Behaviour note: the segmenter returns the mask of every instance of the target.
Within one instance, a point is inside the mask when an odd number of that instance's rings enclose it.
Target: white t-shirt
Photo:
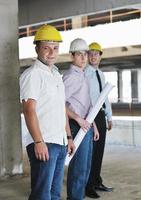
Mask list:
[[[54,66],[51,71],[48,66],[44,65],[43,63],[38,60],[36,60],[36,61],[31,67],[24,71],[20,78],[20,100],[25,100],[32,99],[36,100],[36,111],[42,136],[45,142],[58,144],[63,145],[63,144],[67,145],[67,140],[65,127],[66,123],[65,110],[65,92],[63,82],[61,76],[58,71],[56,67]],[[29,136],[27,140],[27,144],[29,144],[33,142],[33,140],[30,134],[28,134]]]

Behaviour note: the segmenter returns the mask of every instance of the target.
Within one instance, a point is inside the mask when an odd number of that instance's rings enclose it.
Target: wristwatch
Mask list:
[[[68,136],[67,137],[68,141],[69,139],[73,139],[71,135],[70,135]]]

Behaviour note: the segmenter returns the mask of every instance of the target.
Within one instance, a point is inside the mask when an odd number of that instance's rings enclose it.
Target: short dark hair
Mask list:
[[[38,48],[40,46],[41,42],[42,41],[35,41],[34,43]]]
[[[104,54],[102,53],[104,52],[100,51],[100,55]]]
[[[75,54],[75,52],[71,52],[72,56],[76,55]]]

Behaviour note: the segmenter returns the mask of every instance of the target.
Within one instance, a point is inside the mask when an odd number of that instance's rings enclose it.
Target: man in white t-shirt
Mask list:
[[[61,187],[63,178],[64,168],[64,163],[67,150],[66,151],[66,146],[68,143],[68,152],[72,153],[74,149],[74,145],[72,139],[69,126],[66,115],[65,106],[65,98],[64,87],[61,76],[58,71],[56,66],[54,64],[58,55],[59,44],[62,40],[61,36],[58,30],[52,26],[48,25],[44,25],[39,29],[37,31],[34,39],[35,47],[38,57],[34,64],[23,73],[20,78],[20,98],[22,103],[24,116],[29,133],[29,136],[27,146],[27,151],[30,163],[31,169],[31,192],[28,200],[60,200],[61,192]]]

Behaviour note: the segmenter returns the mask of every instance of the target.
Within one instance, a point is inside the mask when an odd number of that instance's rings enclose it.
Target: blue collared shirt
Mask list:
[[[85,74],[87,77],[89,82],[90,90],[90,94],[92,105],[93,106],[95,106],[96,103],[100,94],[99,85],[99,83],[97,79],[96,73],[96,69],[90,65],[89,64],[85,70]],[[106,108],[104,109],[105,113],[106,116],[108,121],[111,121],[112,119],[112,111],[110,103],[108,99],[108,97],[105,102]],[[103,88],[105,84],[105,77],[102,71],[98,69],[97,69],[99,73],[101,79],[102,87]]]

